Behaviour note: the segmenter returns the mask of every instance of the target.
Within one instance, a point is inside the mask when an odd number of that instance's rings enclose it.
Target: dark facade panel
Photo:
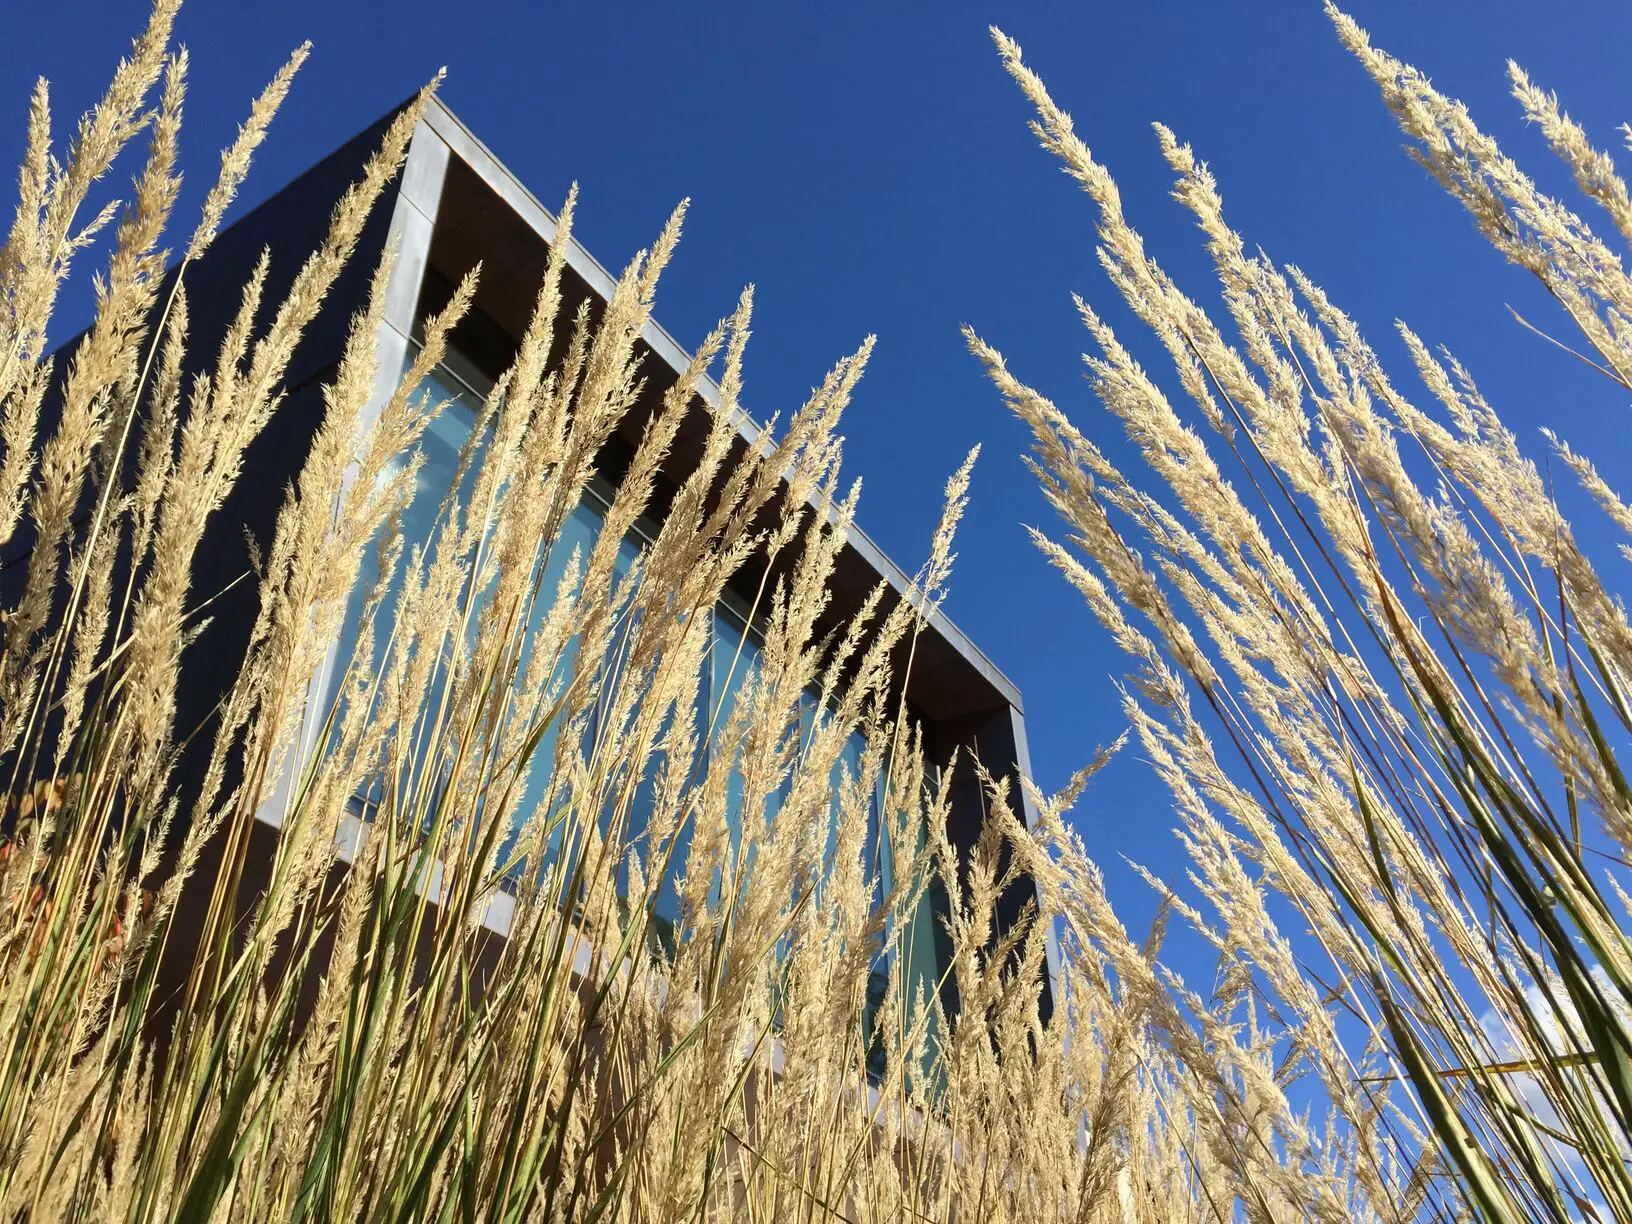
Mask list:
[[[176,726],[183,737],[201,729],[193,744],[208,745],[211,712],[237,672],[258,607],[255,585],[241,580],[251,565],[247,537],[267,549],[283,494],[300,470],[323,411],[321,387],[341,354],[352,314],[365,302],[370,279],[383,251],[396,189],[392,185],[373,209],[352,259],[338,277],[291,359],[281,390],[283,400],[267,430],[248,449],[241,478],[206,528],[192,575],[194,603],[220,595],[210,610],[210,624],[184,654]],[[256,332],[268,325],[304,262],[323,240],[336,202],[358,177],[396,112],[392,111],[222,231],[203,257],[181,272],[188,300],[189,330],[183,385],[214,370],[228,328],[239,309],[243,288],[263,250],[270,254],[268,271]],[[34,544],[33,525],[26,519],[0,556],[0,600],[10,607],[21,591]],[[55,382],[43,405],[39,436],[42,443],[56,431],[61,407],[61,386],[83,332],[53,353]],[[183,761],[178,780],[186,796],[197,779],[203,753],[194,751]],[[132,481],[140,442],[139,426],[127,445],[124,478]],[[159,303],[168,302],[179,270],[172,268],[160,290]],[[128,572],[128,557],[119,557],[118,585]],[[79,517],[86,522],[95,504],[88,499]]]

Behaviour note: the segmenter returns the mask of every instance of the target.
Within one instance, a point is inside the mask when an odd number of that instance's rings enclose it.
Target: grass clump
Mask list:
[[[1462,367],[1402,332],[1434,411],[1398,390],[1355,326],[1307,277],[1246,252],[1205,167],[1171,132],[1157,136],[1217,266],[1232,336],[1175,286],[1123,215],[1114,183],[1004,36],[998,52],[1037,109],[1036,133],[1092,198],[1110,280],[1167,350],[1201,425],[1188,424],[1086,301],[1092,388],[1158,477],[1151,494],[971,333],[970,345],[1037,440],[1032,463],[1068,534],[1038,541],[1137,665],[1123,691],[1132,730],[1170,788],[1199,901],[1158,882],[1173,913],[1216,945],[1221,972],[1205,994],[1162,967],[1161,934],[1129,936],[1066,815],[1104,754],[1054,797],[978,774],[990,815],[973,848],[947,840],[951,776],[931,768],[902,696],[915,638],[945,592],[971,464],[950,479],[941,526],[905,599],[879,589],[837,627],[823,615],[858,495],[840,482],[837,425],[871,347],[843,359],[761,448],[733,449],[752,299],[721,321],[662,400],[587,544],[550,568],[607,440],[642,392],[638,349],[684,210],[625,269],[598,315],[562,306],[571,196],[514,360],[481,402],[426,536],[402,526],[421,496],[422,441],[449,404],[422,392],[477,291],[479,270],[459,284],[386,394],[376,353],[392,262],[381,263],[324,390],[322,417],[252,574],[259,607],[243,658],[203,726],[180,719],[185,656],[219,592],[193,588],[202,544],[284,401],[290,363],[400,165],[433,84],[398,114],[312,252],[271,252],[253,267],[219,350],[189,361],[189,284],[303,58],[300,48],[254,104],[175,266],[167,263],[187,56],[170,47],[175,0],[164,0],[60,155],[41,84],[0,269],[0,541],[16,553],[0,651],[0,1209],[8,1218],[1213,1220],[1632,1217],[1632,971],[1617,873],[1632,840],[1632,795],[1620,768],[1632,630],[1535,469]],[[1589,361],[1630,391],[1632,291],[1615,252],[1515,168],[1458,107],[1332,14],[1430,169],[1506,256],[1540,277],[1580,330]],[[1552,99],[1515,71],[1515,94],[1624,239],[1632,233],[1625,186]],[[754,663],[727,703],[705,689],[719,604],[750,561],[769,562],[749,604]],[[44,350],[61,285],[99,241],[107,251],[92,325],[58,364]],[[663,464],[707,372],[721,388],[700,455],[651,523]],[[937,978],[909,974],[922,900],[936,893],[947,956]],[[95,185],[145,138],[132,200],[92,210]],[[1623,531],[1632,514],[1583,455],[1556,450]],[[1018,923],[1000,922],[1001,899],[1022,879],[1037,895]],[[1049,931],[1063,952],[1044,1014]],[[270,260],[305,259],[277,293]]]
[[[1166,351],[1188,412],[1183,415],[1091,305],[1075,303],[1093,343],[1088,382],[1156,479],[1142,485],[970,331],[969,344],[1035,440],[1031,464],[1069,534],[1035,539],[1137,665],[1122,694],[1132,730],[1171,792],[1200,905],[1158,882],[1167,902],[1218,948],[1218,984],[1205,996],[1162,974],[1122,935],[1102,897],[1059,879],[1078,963],[1099,951],[1137,1017],[1138,1065],[1178,1086],[1178,1100],[1149,1117],[1182,1139],[1196,1197],[1252,1218],[1622,1219],[1631,1216],[1632,982],[1624,892],[1632,796],[1618,759],[1632,725],[1626,699],[1632,643],[1623,606],[1558,507],[1549,483],[1462,365],[1399,325],[1419,390],[1394,382],[1356,324],[1305,274],[1254,251],[1229,226],[1214,178],[1188,145],[1158,125],[1177,200],[1196,217],[1222,291],[1227,331],[1165,273],[1123,211],[1116,185],[1009,38],[995,32],[1000,57],[1036,110],[1033,131],[1093,202],[1100,261],[1123,300]],[[1377,84],[1419,161],[1505,257],[1539,277],[1580,335],[1564,345],[1627,390],[1629,282],[1616,249],[1533,182],[1420,72],[1376,49],[1349,16],[1327,6],[1340,39]],[[1625,243],[1632,215],[1611,160],[1515,65],[1512,93]],[[1632,520],[1589,462],[1552,437],[1553,449],[1623,532]],[[1080,855],[1052,804],[1054,836]]]

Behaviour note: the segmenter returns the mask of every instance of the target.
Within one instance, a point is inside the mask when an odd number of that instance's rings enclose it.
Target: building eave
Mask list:
[[[426,107],[421,124],[466,165],[545,242],[554,248],[557,229],[556,217],[441,99],[433,99]],[[1024,713],[1020,690],[973,641],[939,608],[930,610],[924,620],[1014,711]],[[847,543],[903,599],[913,588],[912,579],[859,526],[851,524]],[[568,265],[601,297],[609,297],[615,286],[615,277],[582,245],[570,237],[562,252]],[[647,322],[642,338],[677,375],[686,369],[691,355],[655,320]],[[733,423],[743,442],[766,453],[771,445],[760,425],[744,410],[733,408]],[[698,393],[714,410],[719,410],[722,396],[716,382],[705,374],[698,382]],[[831,522],[836,512],[827,510]],[[812,498],[811,507],[821,509]]]

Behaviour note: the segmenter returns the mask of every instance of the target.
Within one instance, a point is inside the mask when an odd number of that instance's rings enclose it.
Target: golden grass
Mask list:
[[[992,815],[964,863],[946,838],[947,778],[927,768],[896,669],[946,585],[971,464],[961,467],[909,600],[872,599],[835,634],[818,628],[857,496],[840,483],[837,424],[871,348],[841,360],[762,452],[731,452],[752,301],[746,294],[663,400],[606,512],[606,527],[551,588],[538,575],[640,385],[637,352],[684,210],[626,267],[599,319],[563,313],[560,254],[553,254],[515,359],[487,399],[429,539],[403,538],[421,436],[444,406],[416,394],[475,295],[476,272],[458,287],[384,407],[372,404],[388,259],[326,390],[324,416],[256,574],[260,610],[243,663],[201,739],[203,790],[182,798],[177,691],[186,646],[213,593],[192,587],[200,544],[280,405],[285,368],[402,159],[425,96],[402,112],[280,301],[257,266],[214,364],[186,379],[187,267],[205,253],[306,50],[265,89],[230,149],[173,281],[163,280],[187,58],[169,47],[175,0],[165,0],[56,161],[46,87],[36,90],[16,212],[0,261],[0,541],[33,540],[0,647],[0,738],[7,784],[0,872],[0,1213],[20,1219],[1219,1220],[1632,1217],[1632,966],[1615,869],[1632,843],[1632,798],[1615,750],[1627,730],[1632,627],[1515,441],[1461,367],[1404,333],[1433,412],[1408,401],[1347,317],[1299,273],[1246,253],[1204,165],[1168,131],[1157,136],[1216,263],[1232,330],[1227,335],[1163,273],[1123,214],[1115,184],[1005,37],[998,50],[1038,113],[1033,130],[1091,197],[1109,278],[1167,351],[1200,424],[1188,423],[1085,301],[1092,387],[1159,480],[1152,497],[971,332],[969,344],[1036,439],[1033,465],[1068,534],[1037,541],[1137,665],[1123,691],[1131,729],[1171,790],[1198,902],[1160,882],[1168,908],[1217,946],[1220,974],[1206,993],[1185,985],[1122,926],[1067,816],[1103,753],[1027,827],[1009,785],[981,776]],[[1520,173],[1453,103],[1332,15],[1430,169],[1507,257],[1544,279],[1604,374],[1632,390],[1632,288],[1614,251]],[[761,664],[729,707],[698,708],[713,607],[751,557],[786,575],[753,598]],[[702,375],[717,368],[722,396],[704,450],[630,573],[619,562]],[[1632,205],[1608,158],[1516,69],[1515,95],[1622,237],[1632,236]],[[112,225],[95,322],[59,371],[43,351],[60,285]],[[956,1014],[903,969],[919,900],[944,888]],[[130,203],[87,215],[96,182],[141,135],[148,150]],[[330,702],[314,708],[311,684],[363,585],[362,616]],[[1557,450],[1623,532],[1632,514],[1584,455]],[[661,941],[652,932],[659,888],[685,845],[678,923]],[[880,890],[864,847],[875,793],[895,870]],[[997,901],[1021,873],[1036,884],[1037,906],[1002,930]],[[1051,1019],[1038,1014],[1046,931],[1064,944]],[[479,920],[502,887],[516,895],[503,942]],[[377,796],[365,834],[341,850],[359,791]],[[280,826],[268,863],[255,854],[258,812]],[[893,967],[875,1016],[867,982],[881,956]],[[801,698],[814,690],[828,715],[802,726]],[[297,749],[314,720],[323,751]]]
[[[1620,874],[1632,841],[1632,797],[1617,758],[1632,721],[1626,701],[1632,642],[1622,604],[1578,542],[1539,472],[1462,366],[1400,329],[1436,413],[1413,404],[1351,321],[1302,273],[1255,254],[1228,225],[1213,177],[1188,146],[1157,126],[1178,199],[1198,220],[1229,312],[1227,334],[1162,270],[1124,214],[1115,184],[1009,39],[993,32],[1005,64],[1037,111],[1032,130],[1089,196],[1096,214],[1100,261],[1122,298],[1165,349],[1197,420],[1187,421],[1086,301],[1076,305],[1093,342],[1089,383],[1157,478],[1143,488],[971,332],[969,344],[1035,438],[1033,466],[1069,535],[1036,539],[1138,666],[1123,694],[1132,729],[1172,792],[1202,909],[1158,882],[1169,904],[1218,947],[1219,986],[1191,994],[1122,937],[1101,894],[1057,877],[1078,962],[1099,951],[1137,1015],[1145,1062],[1180,1087],[1161,1117],[1182,1136],[1197,1192],[1252,1218],[1413,1218],[1471,1211],[1486,1219],[1629,1218],[1632,1117],[1632,968]],[[1593,365],[1624,388],[1632,295],[1618,255],[1560,202],[1547,197],[1422,74],[1375,49],[1349,17],[1327,6],[1341,39],[1377,83],[1421,161],[1506,257],[1540,277],[1577,326]],[[1514,94],[1625,242],[1632,214],[1610,161],[1515,67]],[[1588,462],[1558,446],[1621,531],[1632,521]],[[1080,855],[1050,804],[1056,836]]]

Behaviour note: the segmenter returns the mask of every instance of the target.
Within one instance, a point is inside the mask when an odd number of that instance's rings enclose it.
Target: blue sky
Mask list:
[[[983,443],[949,611],[1024,691],[1035,773],[1052,788],[1122,728],[1112,680],[1125,668],[1071,592],[1028,545],[1021,525],[1051,520],[1019,458],[1026,439],[964,351],[957,327],[969,321],[1115,454],[1114,423],[1088,399],[1077,359],[1085,344],[1067,295],[1082,291],[1164,379],[1167,371],[1093,264],[1092,212],[1027,133],[1025,104],[999,67],[985,30],[995,20],[1015,36],[1121,184],[1128,213],[1181,284],[1207,302],[1212,282],[1194,230],[1174,202],[1149,123],[1164,121],[1213,165],[1234,226],[1281,261],[1299,263],[1355,316],[1405,380],[1394,317],[1459,353],[1525,440],[1544,422],[1596,457],[1613,483],[1624,466],[1627,404],[1509,320],[1507,302],[1544,325],[1557,319],[1535,285],[1500,260],[1401,150],[1399,136],[1370,83],[1342,51],[1316,3],[968,5],[593,5],[285,0],[277,5],[190,0],[179,27],[193,54],[183,214],[198,201],[249,99],[300,39],[316,47],[260,157],[245,200],[259,200],[447,65],[446,101],[547,204],[582,183],[578,236],[609,266],[648,241],[679,197],[695,201],[680,253],[660,295],[658,316],[683,343],[695,343],[749,281],[759,288],[746,400],[759,417],[795,405],[833,360],[876,331],[880,344],[846,425],[848,470],[864,479],[862,525],[909,569],[927,546],[944,480],[971,444]],[[1622,93],[1632,8],[1591,0],[1564,22],[1545,4],[1354,0],[1351,9],[1381,45],[1425,69],[1548,185],[1560,182],[1541,142],[1506,95],[1504,60],[1515,57],[1606,145],[1632,110]],[[51,78],[60,128],[86,104],[141,21],[142,5],[126,0],[13,5],[0,24],[0,164],[15,166],[32,78]],[[1180,868],[1164,794],[1132,750],[1110,767],[1082,801],[1080,829],[1109,872],[1113,897],[1136,928],[1152,910],[1148,890],[1118,862],[1124,854],[1164,872]],[[87,298],[71,299],[61,334],[84,322]]]

